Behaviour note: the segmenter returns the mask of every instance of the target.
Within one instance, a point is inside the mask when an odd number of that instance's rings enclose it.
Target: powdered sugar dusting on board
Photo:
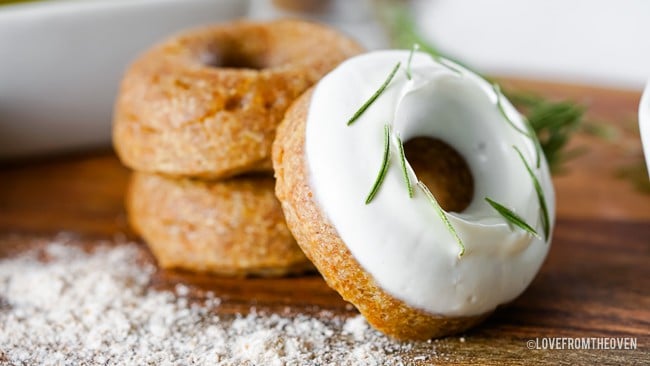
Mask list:
[[[360,316],[350,318],[336,317],[262,315],[252,312],[246,316],[218,316],[217,312],[220,300],[212,295],[200,303],[188,300],[189,288],[179,283],[173,292],[154,290],[149,285],[155,269],[151,263],[141,260],[141,250],[137,245],[99,246],[90,253],[77,246],[54,242],[43,248],[0,260],[0,364],[121,364],[149,364],[292,365],[357,365],[403,364],[401,356],[412,349],[412,344],[394,342],[370,328]]]

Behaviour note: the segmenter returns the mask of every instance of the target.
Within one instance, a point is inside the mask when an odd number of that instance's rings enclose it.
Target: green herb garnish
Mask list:
[[[502,94],[500,88],[498,84],[494,83],[492,86],[495,93],[497,97],[496,104],[498,109],[500,113],[510,126],[518,132],[527,137],[532,138],[532,137],[529,131],[525,131],[518,127],[514,123],[508,115],[503,107],[502,102]]]
[[[459,258],[463,256],[465,252],[465,247],[461,239],[454,228],[446,214],[433,195],[422,181],[417,182],[418,187],[422,190],[446,226],[447,228],[456,240],[460,248],[460,251],[458,255]]]
[[[463,74],[462,73],[461,70],[449,64],[443,60],[441,56],[435,55],[431,55],[432,58],[441,65],[451,71],[459,75]]]
[[[524,124],[526,128],[526,132],[522,130],[516,126],[506,113],[503,107],[501,99],[503,96],[501,92],[499,84],[494,83],[493,88],[495,92],[497,97],[497,101],[496,103],[499,110],[504,119],[508,122],[510,126],[520,133],[529,138],[533,143],[535,147],[536,151],[536,167],[540,169],[541,161],[541,156],[543,153],[542,148],[534,130],[531,125],[527,118],[522,115],[522,119]]]
[[[515,146],[512,146],[515,150],[524,164],[531,178],[538,197],[538,199],[542,213],[542,225],[544,232],[544,239],[547,240],[549,236],[550,232],[550,222],[549,217],[548,210],[544,193],[537,177],[534,173],[530,166],[519,149]]]
[[[411,70],[411,64],[413,55],[415,51],[419,49],[419,45],[417,43],[413,44],[413,45],[409,54],[406,71],[406,73],[408,80],[411,80],[412,79]]]
[[[541,144],[538,137],[535,132],[530,123],[526,117],[522,117],[529,133],[530,138],[533,142],[536,150],[536,168],[539,169],[541,165],[541,157],[543,153],[543,148],[542,150]]]
[[[405,154],[403,144],[401,139],[398,135],[396,138],[398,143],[399,153],[402,170],[404,180],[407,187],[409,198],[413,198],[413,189],[408,173],[406,162]]]
[[[566,146],[570,138],[579,128],[584,116],[584,107],[566,101],[552,102],[539,97],[528,95],[524,98],[515,95],[511,100],[527,112],[528,117],[527,119],[532,129],[538,137],[538,141],[539,149],[543,151],[552,170],[556,172],[561,163],[567,160],[570,156],[571,152],[566,150]]]
[[[375,181],[371,190],[366,199],[365,203],[368,204],[371,202],[382,184],[388,169],[390,153],[390,129],[389,125],[384,125],[384,150],[382,162],[380,170]]]
[[[538,237],[536,230],[528,224],[519,216],[515,212],[511,210],[499,203],[493,200],[488,197],[485,197],[485,200],[502,216],[511,224],[516,226],[533,235]]]
[[[398,62],[392,70],[388,77],[375,93],[360,107],[348,121],[347,124],[348,126],[354,123],[368,108],[381,94],[387,87],[395,75],[397,71],[401,65],[401,62]]]

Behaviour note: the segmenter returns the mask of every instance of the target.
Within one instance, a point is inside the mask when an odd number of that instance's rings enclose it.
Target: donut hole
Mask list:
[[[415,137],[405,142],[404,149],[406,158],[418,177],[429,189],[436,198],[444,211],[461,212],[469,206],[473,198],[474,192],[474,180],[468,164],[461,154],[451,146],[439,139],[428,137]]]
[[[222,50],[209,52],[204,55],[202,60],[204,65],[209,67],[220,68],[247,69],[260,70],[268,67],[266,60],[258,55],[252,54],[235,49],[224,49]]]

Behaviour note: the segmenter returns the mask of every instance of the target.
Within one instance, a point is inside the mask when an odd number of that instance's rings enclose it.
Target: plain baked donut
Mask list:
[[[174,179],[152,174],[135,172],[131,179],[126,201],[128,216],[131,226],[144,238],[162,268],[174,268],[232,276],[278,276],[308,271],[314,268],[296,244],[286,225],[279,203],[273,193],[274,180],[270,177],[244,177],[216,182],[199,181],[188,179]]]
[[[326,76],[291,107],[279,129],[273,151],[277,196],[281,202],[288,225],[298,243],[329,284],[364,315],[370,324],[388,335],[402,339],[426,339],[461,332],[483,320],[498,306],[511,301],[522,293],[536,274],[548,251],[554,218],[554,195],[547,164],[527,123],[494,86],[457,64],[422,53],[403,51],[378,51],[351,58]],[[447,182],[436,189],[427,190],[426,175],[445,181],[453,169],[425,172],[415,171],[403,149],[410,140],[432,137],[445,143],[444,149],[437,145],[436,150],[454,149],[464,159],[474,181],[470,199],[451,210],[456,198],[439,199],[448,195],[457,195]]]
[[[123,162],[135,170],[171,175],[210,178],[222,178],[248,172],[271,170],[270,151],[276,128],[292,101],[343,60],[360,52],[360,45],[328,27],[302,21],[281,20],[269,22],[238,21],[185,32],[154,47],[133,63],[124,76],[115,106],[113,136],[115,149]]]

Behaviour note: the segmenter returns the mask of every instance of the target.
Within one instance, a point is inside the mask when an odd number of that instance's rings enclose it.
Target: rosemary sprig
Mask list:
[[[513,146],[518,155],[525,166],[532,180],[538,199],[541,211],[542,211],[542,225],[544,232],[544,239],[547,240],[549,236],[550,232],[550,222],[549,217],[548,210],[544,193],[537,177],[524,157],[520,150],[515,146]]]
[[[417,185],[424,193],[450,232],[454,237],[458,244],[460,248],[458,256],[459,258],[463,256],[465,252],[465,247],[462,241],[457,232],[449,220],[446,213],[439,204],[433,195],[422,181],[418,181]]]
[[[516,226],[533,235],[539,237],[536,230],[528,224],[518,215],[513,211],[509,209],[501,204],[489,198],[490,197],[485,197],[485,200],[502,216],[511,224]]]
[[[540,148],[546,157],[552,172],[560,171],[561,165],[568,159],[569,155],[565,150],[567,143],[584,119],[584,108],[580,105],[570,101],[554,102],[527,92],[506,90],[505,94],[528,118],[529,122],[539,139]],[[394,45],[400,47],[409,47],[416,43],[420,46],[420,50],[430,54],[436,59],[442,57],[464,67],[487,80],[491,80],[466,64],[445,54],[427,39],[422,36],[406,3],[392,0],[377,0],[378,15],[386,26],[392,39]],[[543,110],[549,111],[545,118],[540,118]],[[569,109],[570,113],[562,112]]]
[[[348,121],[347,124],[348,126],[354,123],[368,108],[381,94],[387,87],[395,75],[397,71],[401,65],[401,62],[398,62],[392,70],[387,78],[375,93],[360,107]]]
[[[382,184],[388,169],[390,153],[390,128],[388,124],[384,126],[384,149],[381,167],[373,186],[366,199],[365,204],[369,204],[373,199]]]
[[[409,198],[413,198],[413,189],[408,173],[403,143],[400,137],[396,135],[397,143],[398,141],[399,154],[402,170],[404,180],[407,187]]]
[[[414,43],[409,54],[408,60],[407,62],[406,73],[408,80],[411,80],[412,79],[411,70],[411,65],[413,54],[419,49],[419,45],[416,43]]]
[[[541,98],[528,95],[526,99],[515,96],[512,100],[528,113],[528,122],[539,138],[539,148],[544,151],[548,162],[553,171],[556,172],[561,163],[569,157],[570,152],[566,150],[566,146],[572,134],[578,130],[583,120],[585,111],[584,107],[567,101],[553,102],[548,101]]]

